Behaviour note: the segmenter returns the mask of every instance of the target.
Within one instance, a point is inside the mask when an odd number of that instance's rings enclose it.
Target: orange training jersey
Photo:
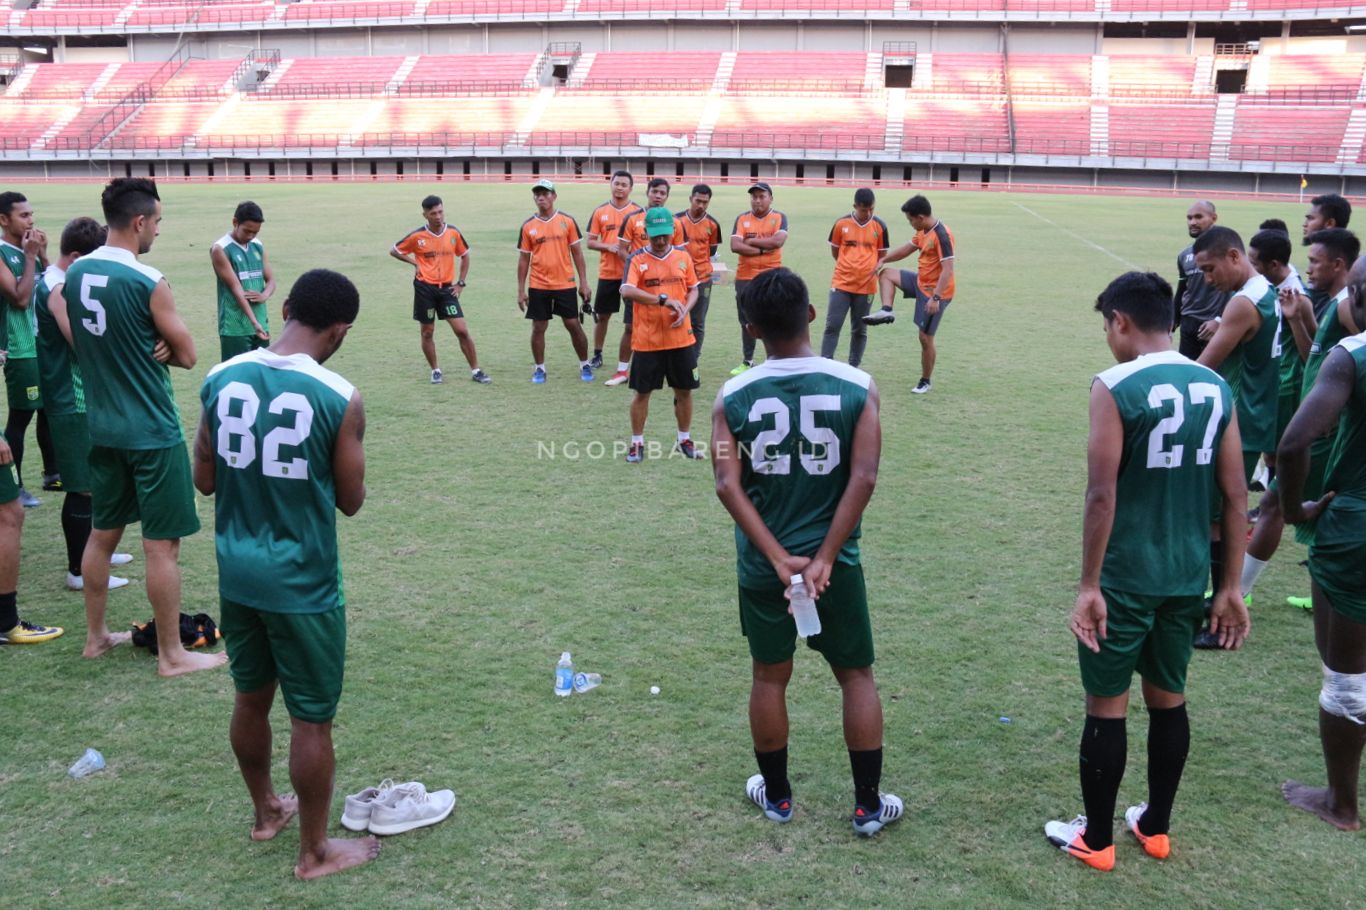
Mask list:
[[[649,240],[646,234],[644,225],[645,211],[642,209],[631,215],[626,221],[622,231],[621,236],[627,240],[629,253],[633,254],[648,247]],[[671,239],[671,245],[676,247],[684,245],[684,238],[683,229],[676,216],[674,222],[674,232]]]
[[[880,257],[889,247],[889,233],[885,223],[875,215],[861,225],[852,213],[837,220],[831,229],[829,242],[838,252],[832,283],[832,289],[860,295],[871,294],[877,291],[876,265]]]
[[[713,273],[711,258],[717,251],[721,236],[721,228],[715,218],[705,213],[700,220],[694,221],[686,210],[676,214],[676,223],[682,230],[684,239],[683,246],[691,257],[698,282],[704,284],[709,282]]]
[[[920,251],[917,282],[921,289],[927,294],[933,294],[943,270],[942,262],[956,258],[952,234],[942,221],[936,221],[935,225],[927,231],[916,232],[912,240],[912,245]],[[956,280],[951,277],[942,295],[946,298],[953,298]]]
[[[446,224],[440,233],[433,232],[425,225],[411,232],[393,246],[399,253],[413,256],[417,263],[417,278],[424,283],[436,285],[452,284],[455,279],[455,259],[467,255],[469,248],[460,231],[452,225]]]
[[[592,213],[589,225],[588,237],[613,245],[617,244],[626,221],[631,215],[642,210],[639,206],[628,201],[624,207],[618,209],[610,201],[597,207]],[[622,279],[624,262],[620,255],[612,253],[600,253],[599,279],[613,281]]]
[[[582,240],[577,222],[570,215],[557,211],[545,220],[538,215],[532,216],[522,225],[518,246],[519,252],[530,253],[530,267],[529,288],[545,290],[558,290],[575,287],[575,270],[570,248]]]
[[[787,216],[775,209],[771,209],[764,217],[755,216],[751,211],[737,216],[732,235],[746,241],[758,238],[767,238],[788,230]],[[754,255],[740,254],[734,279],[740,281],[749,280],[761,273],[782,266],[781,249],[773,249]]]
[[[655,295],[666,294],[672,299],[686,303],[689,291],[698,284],[690,255],[681,249],[672,248],[661,257],[646,249],[634,253],[626,264],[626,274],[621,288],[634,287]],[[633,351],[656,351],[687,347],[695,343],[689,314],[678,328],[671,326],[677,317],[673,308],[634,302],[632,344]]]

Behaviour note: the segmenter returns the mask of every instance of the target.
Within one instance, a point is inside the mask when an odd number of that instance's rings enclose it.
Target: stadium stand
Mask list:
[[[661,71],[658,53],[605,52],[595,54],[586,72],[579,73],[580,64],[575,67],[570,87],[615,92],[647,91],[652,92],[663,90],[690,92],[708,92],[714,85],[721,56],[721,52],[674,52],[667,55],[667,68]]]
[[[1114,103],[1113,98],[1108,110],[1108,130],[1111,155],[1118,157],[1136,157],[1209,160],[1211,156],[1211,139],[1214,129],[1216,106],[1214,101],[1165,104],[1134,102]]]
[[[1234,160],[1291,161],[1331,163],[1337,158],[1342,144],[1350,110],[1348,106],[1309,107],[1284,105],[1238,104],[1228,156]]]
[[[712,147],[743,149],[868,150],[883,148],[885,133],[885,108],[876,100],[850,96],[774,96],[759,97],[730,97],[722,104],[711,139]]]
[[[1092,92],[1091,57],[1082,55],[1011,54],[1009,63],[1008,82],[1011,93],[1066,97],[1089,97]]]
[[[869,55],[863,53],[831,52],[808,52],[801,55],[802,64],[800,69],[791,66],[792,54],[785,52],[764,52],[742,51],[737,54],[727,88],[733,93],[780,91],[797,91],[857,93],[863,90]]]

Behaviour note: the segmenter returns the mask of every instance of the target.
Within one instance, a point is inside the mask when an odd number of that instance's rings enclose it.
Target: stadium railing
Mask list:
[[[428,97],[449,95],[453,100],[463,96],[511,96],[528,94],[534,91],[523,87],[520,82],[505,80],[463,80],[404,82],[390,91],[388,81],[333,83],[284,83],[252,94],[263,100],[324,99],[415,96]]]

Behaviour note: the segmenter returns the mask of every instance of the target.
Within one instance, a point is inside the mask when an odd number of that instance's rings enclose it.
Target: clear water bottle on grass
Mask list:
[[[99,751],[93,748],[87,748],[84,753],[71,767],[68,772],[73,779],[81,779],[105,768],[106,764],[105,759]]]
[[[574,675],[571,656],[570,652],[562,652],[556,667],[555,674],[554,691],[557,696],[566,697],[573,692],[573,679]]]
[[[814,600],[801,574],[792,575],[788,596],[799,636],[805,638],[819,634],[822,629]]]

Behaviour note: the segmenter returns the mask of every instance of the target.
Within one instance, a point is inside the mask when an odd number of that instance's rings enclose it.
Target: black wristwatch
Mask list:
[[[659,306],[667,306],[668,294],[660,294],[658,297],[657,302]]]
[[[466,281],[463,279],[461,279],[456,282],[456,286],[462,288],[466,286]]]

